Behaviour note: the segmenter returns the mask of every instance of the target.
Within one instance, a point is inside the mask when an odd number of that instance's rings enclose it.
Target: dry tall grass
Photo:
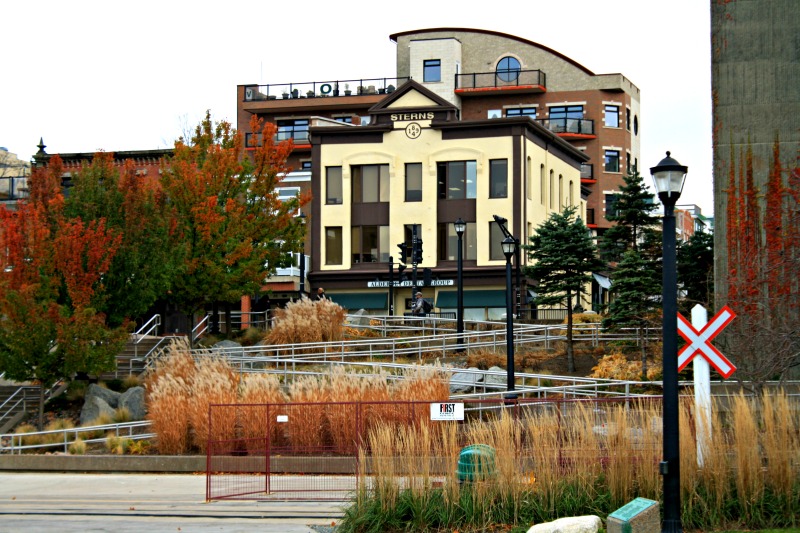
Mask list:
[[[209,419],[209,406],[213,404],[236,404],[238,399],[238,375],[226,360],[209,355],[202,359],[202,364],[198,364],[190,384],[191,398],[188,413],[189,422],[193,429],[193,445],[204,453],[209,438],[216,440],[229,440],[235,438],[235,430],[236,420],[235,416],[221,417],[215,417],[212,425]]]
[[[270,422],[272,428],[270,437],[272,446],[279,446],[283,443],[279,438],[279,427],[275,422],[277,412],[274,408],[269,409],[266,404],[284,404],[287,398],[282,391],[279,381],[273,374],[248,374],[243,377],[240,386],[240,401],[242,405],[237,410],[238,426],[248,451],[265,450],[265,429]]]
[[[288,303],[286,307],[275,311],[275,322],[266,340],[268,344],[289,344],[336,341],[343,339],[343,326],[346,312],[342,307],[330,300],[326,299],[312,301],[306,298]]]
[[[508,411],[460,426],[447,422],[437,426],[401,426],[383,423],[370,430],[367,446],[361,449],[362,465],[371,467],[376,479],[372,495],[376,500],[397,501],[407,489],[412,494],[444,476],[442,487],[444,504],[464,508],[466,496],[473,514],[488,513],[485,501],[503,502],[515,516],[517,507],[534,501],[538,512],[548,516],[581,511],[581,505],[599,505],[609,512],[638,496],[659,500],[662,482],[657,466],[662,457],[660,403],[643,401],[629,401],[624,403],[580,402],[525,407],[524,415],[516,418]],[[713,442],[704,455],[704,467],[698,468],[692,400],[682,401],[680,421],[681,443],[681,481],[684,525],[701,529],[709,525],[764,524],[796,525],[800,487],[800,410],[797,402],[783,392],[765,394],[762,398],[730,397],[715,404],[709,424]],[[461,445],[479,443],[489,445],[496,451],[496,476],[466,488],[450,482],[456,477],[454,469]],[[359,502],[370,496],[361,493]]]

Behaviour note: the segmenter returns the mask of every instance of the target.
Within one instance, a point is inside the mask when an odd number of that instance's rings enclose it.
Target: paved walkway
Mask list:
[[[2,473],[0,477],[0,532],[102,532],[125,533],[154,532],[261,532],[312,533],[311,525],[329,525],[340,520],[345,502],[218,501],[207,503],[205,499],[206,475],[144,474],[76,474]]]

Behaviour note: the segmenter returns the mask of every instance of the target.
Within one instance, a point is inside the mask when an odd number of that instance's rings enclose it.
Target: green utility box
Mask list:
[[[457,475],[459,483],[481,481],[495,477],[496,471],[496,454],[494,449],[490,446],[483,444],[475,444],[464,447],[459,455],[457,470]]]

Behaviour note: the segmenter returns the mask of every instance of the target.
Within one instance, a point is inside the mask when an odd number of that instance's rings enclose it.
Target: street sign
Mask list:
[[[688,344],[678,353],[678,370],[680,371],[699,353],[726,379],[732,375],[736,368],[729,360],[710,343],[737,315],[726,305],[699,331],[684,317],[678,312],[678,332]]]

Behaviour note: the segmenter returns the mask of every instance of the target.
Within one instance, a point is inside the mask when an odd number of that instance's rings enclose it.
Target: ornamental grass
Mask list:
[[[359,455],[362,471],[372,470],[372,484],[363,483],[337,530],[342,531],[386,531],[491,530],[499,525],[525,527],[564,516],[595,514],[604,517],[636,497],[660,500],[663,480],[657,472],[661,456],[661,406],[658,402],[629,400],[622,402],[563,402],[525,406],[520,412],[506,409],[460,425],[446,421],[422,426],[381,424],[371,429]],[[696,419],[702,419],[691,400],[682,402],[680,415],[682,521],[686,530],[786,528],[800,526],[800,402],[782,392],[772,392],[756,398],[739,395],[716,399],[706,428],[712,436],[710,446],[702,449],[702,466],[698,466]],[[497,455],[489,470],[472,482],[459,483],[456,467],[463,446],[472,444],[487,444]]]

